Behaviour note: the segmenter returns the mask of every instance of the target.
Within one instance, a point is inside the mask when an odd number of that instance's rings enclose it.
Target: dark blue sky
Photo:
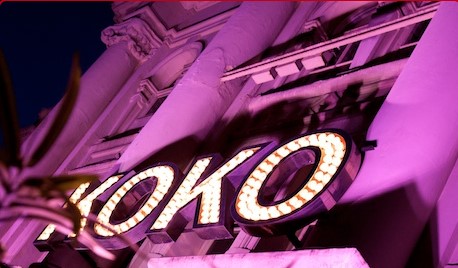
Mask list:
[[[98,57],[104,51],[105,46],[100,40],[100,32],[106,27],[113,24],[113,15],[110,2],[65,2],[55,3],[47,2],[43,3],[23,2],[18,3],[6,2],[0,5],[0,46],[6,57],[12,77],[16,96],[21,128],[32,124],[37,120],[40,109],[54,106],[62,97],[66,86],[70,68],[72,55],[75,51],[79,51],[81,59],[81,66],[84,72]]]

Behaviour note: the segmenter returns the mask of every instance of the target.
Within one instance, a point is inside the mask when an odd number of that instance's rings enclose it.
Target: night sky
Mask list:
[[[100,34],[103,29],[113,24],[113,14],[110,2],[49,3],[51,2],[41,3],[25,2],[19,3],[5,2],[0,5],[0,47],[4,52],[12,77],[17,103],[21,128],[34,124],[37,120],[40,109],[53,107],[63,96],[69,74],[72,56],[77,50],[80,54],[83,73],[100,56],[105,49],[105,45],[100,41]]]

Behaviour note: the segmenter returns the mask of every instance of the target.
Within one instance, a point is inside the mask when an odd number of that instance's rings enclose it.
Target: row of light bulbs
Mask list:
[[[103,236],[112,236],[113,232],[102,226],[104,225],[108,226],[117,233],[126,232],[143,220],[147,216],[149,215],[168,191],[174,179],[175,173],[172,167],[168,166],[157,166],[145,170],[132,177],[121,186],[109,199],[98,214],[97,219],[102,224],[95,224],[94,229],[97,234]],[[157,178],[157,183],[153,192],[143,206],[131,217],[127,220],[121,223],[112,225],[108,222],[116,206],[126,193],[138,183],[148,178],[153,178],[153,177]]]
[[[272,153],[255,168],[243,185],[236,199],[236,210],[243,218],[255,221],[273,219],[299,209],[321,191],[331,179],[342,162],[346,147],[344,138],[337,134],[328,132],[319,134],[312,134],[292,141],[282,146]],[[141,172],[134,176],[121,186],[108,200],[98,215],[98,221],[102,224],[95,224],[94,231],[101,236],[112,236],[113,232],[102,226],[108,226],[117,233],[125,232],[135,226],[151,213],[171,187],[174,177],[174,170],[169,166],[156,166]],[[220,215],[222,180],[224,176],[253,155],[260,148],[251,148],[240,152],[201,183],[194,187],[197,182],[210,163],[211,157],[201,159],[196,162],[170,201],[151,228],[158,230],[166,227],[176,212],[202,193],[201,205],[198,214],[198,224],[218,223]],[[280,161],[292,153],[309,146],[314,146],[319,148],[322,153],[317,167],[310,179],[298,193],[288,200],[274,206],[261,206],[258,201],[258,194],[265,180]],[[110,216],[118,203],[129,190],[139,182],[150,177],[156,177],[158,182],[153,192],[147,201],[134,216],[119,224],[113,225],[109,223]],[[119,180],[121,176],[117,175],[109,178],[99,187],[83,199],[78,202],[85,190],[89,187],[89,183],[79,186],[70,197],[70,201],[77,204],[83,216],[87,216],[90,211],[92,202],[106,190]],[[49,224],[36,240],[47,240],[56,228]],[[84,217],[81,223],[82,229],[87,223]]]
[[[200,194],[202,194],[202,200],[198,215],[198,224],[217,223],[220,217],[221,195],[222,178],[228,173],[234,169],[248,158],[250,158],[258,148],[254,148],[243,150],[230,160],[197,186],[193,188],[197,181],[208,166],[211,160],[211,157],[206,158],[196,161],[196,162],[168,204],[150,229],[157,230],[165,228],[177,211]]]
[[[282,146],[272,153],[262,162],[256,167],[242,186],[236,200],[236,211],[242,217],[248,220],[257,221],[274,219],[290,213],[301,208],[322,190],[326,186],[337,171],[345,156],[346,148],[345,138],[337,134],[325,132],[320,134],[313,134],[296,139]],[[264,182],[272,171],[279,163],[279,162],[290,154],[309,146],[314,146],[319,148],[321,152],[321,156],[318,163],[318,168],[315,169],[309,180],[293,197],[278,204],[270,206],[264,206],[258,203],[258,194]]]
[[[105,191],[109,188],[120,179],[120,175],[116,175],[110,177],[106,180],[98,187],[87,196],[81,200],[80,199],[81,197],[87,189],[91,183],[85,183],[80,185],[70,196],[69,201],[75,204],[79,208],[80,212],[83,217],[81,220],[81,226],[80,231],[86,226],[87,221],[86,217],[89,215],[91,207],[92,202]],[[53,224],[49,224],[42,232],[36,240],[42,241],[47,240],[55,230],[55,226]],[[75,236],[75,234],[71,234],[70,236]]]
[[[72,194],[69,198],[69,201],[73,203],[75,203],[80,199],[82,195],[86,190],[89,187],[90,183],[83,183],[85,184],[81,184]],[[54,224],[50,224],[46,226],[46,227],[41,233],[37,239],[38,240],[47,240],[55,230],[56,228]]]

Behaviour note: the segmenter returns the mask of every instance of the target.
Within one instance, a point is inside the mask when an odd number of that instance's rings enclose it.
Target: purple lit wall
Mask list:
[[[123,261],[131,267],[183,266],[204,267],[248,267],[264,263],[282,267],[318,267],[327,266],[368,267],[443,266],[456,260],[457,228],[458,217],[454,210],[458,143],[454,137],[458,112],[456,104],[458,79],[454,66],[458,52],[458,3],[446,3],[431,3],[245,2],[239,6],[232,3],[157,2],[152,3],[118,3],[113,5],[116,23],[102,32],[102,39],[108,48],[82,77],[81,93],[68,126],[49,156],[33,173],[93,172],[101,175],[101,181],[118,172],[132,174],[161,161],[174,162],[185,174],[199,156],[217,153],[224,161],[242,147],[268,143],[269,149],[300,134],[327,128],[339,128],[349,133],[363,153],[362,164],[355,181],[333,209],[316,217],[317,221],[295,232],[298,243],[290,237],[255,237],[237,227],[235,238],[222,241],[201,239],[189,224],[175,241],[155,244],[146,238],[140,247],[149,257],[124,251]],[[25,154],[39,142],[50,122],[46,119],[23,145]],[[251,170],[247,165],[230,172],[225,178],[237,186]],[[52,251],[44,262],[65,264],[65,251]],[[179,213],[189,222],[195,215],[196,201]],[[433,17],[424,34],[425,21]],[[23,228],[21,223],[14,223],[13,228]],[[43,227],[29,224],[34,228],[39,232]]]
[[[455,104],[457,77],[453,68],[454,60],[450,55],[457,55],[458,35],[455,25],[457,5],[445,3],[439,9],[393,87],[369,129],[367,140],[377,140],[377,149],[367,152],[357,179],[341,201],[342,210],[337,209],[332,218],[336,221],[323,224],[321,233],[316,238],[316,245],[341,245],[343,237],[332,238],[340,228],[348,228],[349,233],[345,236],[346,242],[357,245],[369,263],[374,263],[378,267],[400,267],[404,265],[435,205],[455,165],[457,154],[457,146],[454,131],[457,127],[454,117],[458,112]],[[452,222],[456,222],[456,217],[450,217]]]

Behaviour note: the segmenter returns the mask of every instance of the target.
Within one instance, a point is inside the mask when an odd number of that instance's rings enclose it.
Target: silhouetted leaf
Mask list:
[[[27,204],[30,202],[26,201],[19,205],[0,209],[0,220],[8,220],[20,217],[42,220],[55,225],[56,230],[66,235],[69,235],[73,233],[71,221],[66,213],[54,209],[47,206]],[[106,259],[112,260],[116,259],[114,255],[104,248],[93,238],[87,232],[83,231],[77,238],[81,243],[87,246],[87,248],[97,255]]]
[[[94,175],[88,175],[77,174],[73,175],[66,175],[54,176],[48,179],[55,185],[56,189],[57,189],[61,191],[66,192],[70,190],[74,190],[82,184],[86,183],[90,183],[97,179],[99,177]]]
[[[73,204],[69,202],[68,203],[65,208],[60,207],[58,208],[49,205],[47,201],[42,199],[38,201],[36,198],[16,197],[10,204],[9,208],[16,208],[20,207],[21,209],[19,216],[32,216],[36,218],[46,219],[53,222],[59,221],[59,217],[63,217],[70,221],[70,222],[66,224],[69,228],[71,226],[76,235],[81,227],[81,221],[82,217],[80,212],[78,208]],[[6,209],[1,209],[0,213],[2,213],[9,210]]]
[[[20,217],[40,219],[45,220],[52,223],[56,223],[67,226],[68,228],[73,227],[71,218],[71,214],[66,210],[62,208],[56,208],[51,206],[44,200],[38,200],[35,198],[17,197],[10,203],[9,207],[3,207],[0,211],[0,220],[11,218],[15,218]]]
[[[83,244],[90,250],[97,255],[101,257],[109,260],[113,260],[115,259],[115,255],[110,252],[102,246],[90,235],[86,232],[82,231],[78,237],[77,236],[78,240],[79,241]]]
[[[20,184],[20,188],[25,189],[30,189],[25,193],[31,193],[31,191],[29,190],[36,189],[41,192],[41,196],[45,198],[60,198],[64,201],[66,201],[65,209],[69,212],[69,216],[72,221],[73,225],[74,233],[77,235],[81,227],[81,222],[82,216],[80,211],[76,205],[70,202],[64,192],[75,189],[82,184],[86,183],[91,182],[97,178],[97,176],[91,175],[63,175],[61,176],[57,176],[45,178],[37,178],[33,177],[25,180]]]
[[[61,175],[50,177],[31,177],[24,180],[21,184],[21,186],[29,186],[34,187],[41,188],[45,187],[50,189],[53,188],[65,192],[69,190],[74,190],[79,186],[84,183],[91,182],[98,178],[94,175],[85,175],[79,174],[77,175]]]
[[[69,213],[70,214],[73,225],[73,232],[77,237],[79,233],[81,226],[81,222],[82,216],[80,211],[77,206],[68,200],[67,199],[66,207],[65,207]]]
[[[79,64],[79,58],[78,54],[74,54],[73,58],[69,81],[67,86],[66,93],[63,99],[55,118],[47,132],[41,143],[35,151],[30,159],[27,164],[29,166],[33,166],[41,160],[46,153],[51,147],[54,143],[64,127],[70,115],[77,98],[80,82],[81,70]]]
[[[0,185],[4,190],[0,210],[0,221],[21,218],[39,219],[55,225],[57,231],[67,235],[76,234],[78,241],[84,244],[92,251],[101,257],[113,260],[115,256],[104,248],[84,230],[80,231],[82,216],[80,211],[76,205],[70,202],[66,192],[76,189],[82,184],[94,181],[98,177],[91,175],[66,175],[50,177],[30,177],[11,185],[9,178],[15,178],[23,168],[23,163],[20,157],[20,149],[19,128],[11,80],[4,57],[0,50],[0,125],[2,129],[6,150],[0,150]],[[39,145],[27,162],[27,166],[36,165],[46,155],[57,139],[70,116],[78,94],[81,72],[79,65],[78,55],[74,54],[69,80],[66,93],[53,120]],[[60,207],[65,202],[64,206]]]
[[[97,176],[93,175],[59,175],[61,176],[45,177],[32,177],[28,178],[21,182],[18,189],[20,191],[27,188],[36,189],[40,191],[42,196],[48,198],[52,198],[56,197],[61,198],[66,198],[65,194],[67,191],[74,190],[82,184],[86,183],[91,182],[97,179]]]
[[[4,137],[4,141],[6,152],[0,154],[0,160],[4,161],[8,165],[17,166],[21,166],[20,155],[20,149],[19,126],[16,108],[16,104],[12,86],[11,79],[3,53],[0,49],[0,124]]]
[[[0,185],[6,193],[10,193],[12,190],[9,181],[10,176],[8,167],[3,163],[0,160]],[[0,195],[1,197],[1,193]]]
[[[148,257],[144,253],[139,251],[139,246],[132,240],[127,236],[121,233],[117,233],[115,229],[109,224],[104,223],[98,220],[97,216],[94,214],[89,214],[86,218],[91,221],[99,225],[114,234],[115,237],[117,238],[130,248],[137,253],[139,253],[140,257],[144,257],[146,258]]]

